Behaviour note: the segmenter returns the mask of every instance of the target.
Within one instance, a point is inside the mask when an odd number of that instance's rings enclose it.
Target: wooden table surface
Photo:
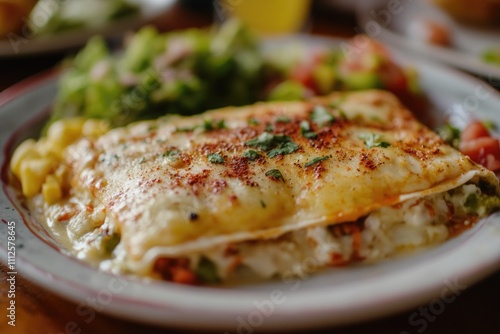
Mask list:
[[[432,303],[422,305],[416,308],[389,317],[343,327],[310,330],[306,333],[395,333],[500,333],[500,271],[475,285],[469,286],[450,303],[443,303],[444,307],[432,310]],[[101,313],[97,313],[95,319],[88,324],[80,319],[75,312],[77,305],[39,287],[18,273],[16,284],[16,327],[9,326],[7,317],[8,297],[7,268],[0,263],[0,334],[8,333],[45,334],[78,333],[146,333],[150,334],[163,333],[191,333],[190,331],[168,328],[157,328],[110,317]],[[62,54],[47,55],[21,58],[0,59],[0,91],[27,77],[57,64],[66,55]],[[355,32],[356,23],[351,15],[334,13],[323,7],[316,7],[312,12],[310,33],[346,37],[352,36]],[[190,27],[201,27],[209,25],[212,21],[212,15],[206,13],[189,10],[177,4],[170,11],[154,22],[162,30],[180,29]],[[77,323],[77,327],[73,329],[68,323]]]

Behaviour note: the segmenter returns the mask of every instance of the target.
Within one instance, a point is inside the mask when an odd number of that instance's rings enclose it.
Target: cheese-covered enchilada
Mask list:
[[[443,142],[439,136],[422,125],[389,93],[378,90],[335,94],[302,102],[261,103],[246,107],[221,109],[190,117],[169,117],[132,124],[103,134],[83,135],[54,155],[39,186],[29,194],[31,207],[37,210],[49,229],[78,257],[99,264],[104,269],[158,277],[184,283],[209,282],[236,276],[243,267],[265,277],[286,274],[299,268],[302,260],[313,257],[319,267],[344,265],[354,261],[383,259],[411,249],[442,242],[458,231],[470,226],[500,205],[498,182],[496,176]],[[24,185],[22,162],[30,155],[18,153],[11,168]],[[48,179],[60,189],[56,197],[50,196]],[[58,142],[49,133],[44,145]],[[73,119],[82,134],[85,127]]]

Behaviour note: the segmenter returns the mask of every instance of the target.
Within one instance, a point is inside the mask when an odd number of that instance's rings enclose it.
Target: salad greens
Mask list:
[[[377,55],[378,64],[367,68],[354,64],[338,48],[326,49],[317,52],[295,45],[292,53],[280,47],[270,52],[264,50],[255,36],[238,20],[230,20],[217,29],[204,30],[192,29],[178,32],[160,33],[151,27],[145,27],[128,39],[122,54],[112,54],[101,37],[95,37],[72,59],[67,60],[63,65],[65,69],[60,79],[59,88],[50,123],[61,118],[76,116],[106,119],[113,126],[122,126],[134,121],[155,118],[168,114],[196,114],[212,108],[250,104],[262,100],[299,100],[315,95],[328,93],[334,90],[350,90],[360,88],[383,88],[391,90],[395,82],[399,85],[394,91],[410,91],[410,82],[399,68],[396,72],[390,59]],[[365,63],[364,55],[358,55],[356,62]],[[390,76],[384,75],[384,70],[390,71]],[[374,57],[370,52],[367,57]]]

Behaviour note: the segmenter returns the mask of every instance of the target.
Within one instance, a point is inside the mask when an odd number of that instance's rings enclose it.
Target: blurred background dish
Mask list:
[[[122,36],[127,30],[136,28],[163,14],[176,0],[112,0],[108,1],[92,0],[81,1],[71,0],[64,2],[45,0],[34,1],[30,0],[15,1],[0,0],[0,56],[9,57],[55,52],[83,45],[92,36],[98,34],[108,37]],[[8,16],[9,20],[3,18]]]
[[[491,18],[500,15],[500,2],[496,0],[482,1],[492,6],[493,15],[485,15],[483,20],[479,19],[488,11],[484,10],[469,13],[471,17],[465,17],[462,1],[454,2],[442,0],[405,2],[395,6],[385,0],[358,1],[356,13],[359,26],[371,37],[377,38],[403,50],[455,66],[470,72],[491,78],[500,78],[500,58],[497,51],[500,46],[500,24],[489,24],[493,22],[500,22]],[[470,24],[479,21],[483,24]],[[464,25],[463,21],[469,22]]]

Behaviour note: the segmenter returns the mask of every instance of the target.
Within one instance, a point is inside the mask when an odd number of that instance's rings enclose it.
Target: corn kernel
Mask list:
[[[28,197],[32,197],[40,192],[42,185],[44,182],[46,177],[52,169],[52,162],[50,159],[42,158],[37,158],[24,161],[21,163],[20,172],[20,179],[24,196]]]
[[[66,147],[81,137],[84,120],[83,118],[72,118],[70,119],[62,120],[54,122],[49,128],[47,132],[47,137],[50,143],[57,146],[61,149]]]
[[[87,137],[94,138],[96,138],[104,134],[109,131],[110,128],[109,123],[103,120],[90,119],[86,121],[85,121],[82,128],[82,134]]]
[[[14,175],[20,179],[21,171],[21,163],[26,160],[39,158],[41,156],[36,149],[36,142],[32,139],[28,139],[19,145],[14,152],[10,162],[10,168]]]
[[[44,200],[47,204],[53,204],[60,200],[62,197],[62,191],[61,186],[56,176],[52,175],[48,175],[42,187],[42,192]]]
[[[54,161],[54,162],[60,159],[61,158],[62,150],[61,150],[45,137],[39,139],[35,146],[36,150],[38,151],[41,157],[48,158]]]

